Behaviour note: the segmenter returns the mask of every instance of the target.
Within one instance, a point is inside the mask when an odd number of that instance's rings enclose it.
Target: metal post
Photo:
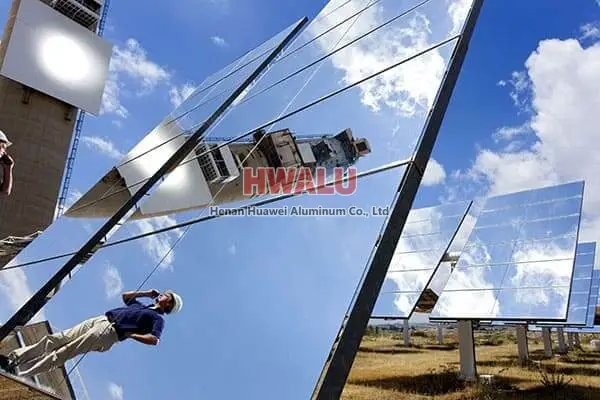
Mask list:
[[[574,337],[575,347],[579,349],[581,349],[581,344],[580,340],[579,333],[574,333]]]
[[[472,321],[460,320],[458,324],[459,352],[460,360],[460,375],[461,379],[472,382],[477,380],[476,357],[475,352],[474,337],[472,325]]]
[[[443,345],[444,339],[443,327],[442,325],[438,325],[437,330],[437,341],[439,345]]]
[[[550,328],[542,328],[542,337],[544,345],[544,355],[547,357],[552,357],[553,353],[552,344],[551,333]]]
[[[474,0],[466,20],[462,34],[454,50],[448,69],[438,92],[436,100],[427,120],[420,140],[414,155],[414,162],[408,166],[398,188],[398,197],[392,207],[387,223],[375,250],[369,266],[359,287],[347,319],[342,324],[339,335],[334,342],[328,360],[316,385],[313,395],[317,400],[338,399],[341,395],[364,333],[382,286],[405,223],[418,189],[426,166],[428,162],[452,93],[456,83],[484,0]]]
[[[94,253],[98,246],[106,235],[129,214],[134,207],[159,180],[170,170],[177,165],[194,149],[210,127],[272,62],[300,31],[307,21],[304,17],[281,42],[246,79],[189,138],[131,197],[67,262],[0,328],[0,342],[6,337],[18,326],[24,326],[44,307],[51,297],[52,293],[71,272],[84,260]]]
[[[562,328],[558,328],[557,330],[558,342],[558,352],[561,354],[566,354],[567,350],[565,342],[564,333]]]
[[[518,348],[519,366],[526,366],[529,361],[528,346],[527,329],[527,325],[520,325],[516,327],[517,341]]]
[[[568,334],[567,332],[567,348],[570,352],[571,351],[574,349],[574,337],[573,333],[569,332]]]
[[[410,347],[410,332],[409,321],[408,319],[404,319],[403,335],[404,339],[404,346],[406,347]]]

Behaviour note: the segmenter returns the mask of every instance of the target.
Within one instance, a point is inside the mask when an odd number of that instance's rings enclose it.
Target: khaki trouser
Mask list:
[[[18,369],[18,376],[31,376],[50,371],[56,368],[63,366],[66,361],[79,355],[90,351],[103,352],[108,350],[119,341],[115,329],[105,316],[99,316],[87,320],[67,330],[46,336],[35,344],[14,350],[8,356]]]

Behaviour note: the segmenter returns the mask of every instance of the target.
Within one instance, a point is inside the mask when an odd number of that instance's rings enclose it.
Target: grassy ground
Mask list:
[[[581,335],[583,350],[570,351],[567,355],[544,358],[541,336],[533,333],[528,334],[531,363],[528,367],[518,367],[517,362],[517,347],[513,333],[476,333],[476,351],[478,374],[494,374],[494,384],[468,385],[458,379],[459,357],[455,332],[446,330],[444,345],[436,345],[435,330],[423,330],[412,333],[410,348],[404,348],[401,335],[389,333],[365,336],[342,397],[346,400],[436,399],[441,400],[506,400],[511,399],[568,400],[600,400],[600,352],[593,352],[588,344],[591,337]]]

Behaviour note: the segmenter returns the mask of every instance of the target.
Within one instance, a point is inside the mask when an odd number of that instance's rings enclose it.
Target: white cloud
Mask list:
[[[167,83],[171,77],[171,73],[164,67],[149,59],[146,51],[137,40],[131,38],[126,41],[124,46],[114,46],[112,56],[109,67],[109,74],[103,96],[101,114],[113,113],[117,115],[121,118],[127,118],[128,114],[128,109],[121,103],[121,98],[127,86],[125,81],[126,79],[132,81],[134,87],[138,87],[138,94],[144,94],[149,93],[162,83]]]
[[[446,173],[444,168],[439,162],[432,158],[428,162],[422,181],[423,186],[434,186],[440,184],[444,182],[446,178]]]
[[[588,23],[580,27],[581,33],[581,39],[600,39],[600,22],[594,22],[592,23]]]
[[[451,2],[448,8],[448,12],[452,20],[453,26],[450,35],[454,35],[459,34],[462,30],[465,21],[467,17],[472,4],[472,0],[455,0]]]
[[[530,132],[529,121],[519,126],[506,127],[502,127],[496,130],[496,131],[493,135],[494,140],[497,142],[503,140],[511,140],[520,135]]]
[[[580,240],[596,240],[600,235],[600,176],[597,172],[600,168],[600,154],[594,145],[597,141],[597,128],[600,124],[600,96],[600,74],[600,43],[584,49],[577,40],[553,40],[541,41],[537,49],[530,55],[525,64],[531,85],[532,95],[530,105],[532,110],[531,129],[535,144],[526,149],[517,152],[497,151],[486,149],[479,150],[473,166],[466,174],[470,179],[485,185],[491,194],[509,192],[582,179],[586,181],[584,208],[585,216]]]
[[[171,251],[167,256],[167,254],[172,247],[174,243],[184,232],[180,229],[170,231],[156,235],[152,235],[142,239],[142,246],[145,252],[153,262],[157,263],[162,260],[161,269],[171,268],[175,258],[175,252]],[[176,224],[175,218],[168,216],[163,216],[159,217],[151,218],[136,221],[132,223],[138,229],[141,234],[150,232]]]
[[[222,37],[218,36],[211,36],[210,39],[212,43],[219,47],[224,47],[228,46],[228,44],[226,40]]]
[[[120,386],[112,382],[110,382],[108,386],[108,390],[110,395],[111,400],[122,400],[124,399],[123,388]]]
[[[384,106],[394,109],[402,116],[410,116],[427,111],[434,101],[441,79],[445,70],[445,61],[438,51],[431,51],[426,54],[376,77],[360,85],[361,97],[362,102],[376,113]],[[416,13],[401,26],[392,24],[381,30],[377,31],[330,57],[330,62],[344,73],[343,84],[350,84],[430,47],[429,41],[431,34],[430,23],[427,17],[419,13]],[[359,10],[361,5],[352,2],[337,11],[316,20],[310,26],[310,32],[315,36],[329,27],[335,25]],[[381,24],[385,18],[386,12],[378,4],[362,12],[360,18],[355,21],[352,30],[355,36],[360,32],[365,32]],[[324,51],[330,52],[334,44],[327,35],[317,40]],[[330,3],[326,8],[335,7]],[[323,15],[328,11],[324,8]]]
[[[504,87],[510,85],[511,89],[510,96],[515,106],[518,107],[519,111],[529,111],[529,107],[531,83],[525,71],[514,71],[511,76],[511,80],[500,80],[498,83],[499,86]]]
[[[196,87],[193,83],[188,82],[181,86],[180,87],[176,86],[172,86],[169,91],[170,100],[172,104],[175,108],[182,104],[184,100],[188,98],[194,91]]]
[[[82,142],[86,144],[87,147],[96,150],[101,153],[107,156],[116,160],[121,160],[125,155],[109,140],[94,136],[85,136],[81,138]]]
[[[15,268],[0,272],[0,292],[5,296],[5,304],[9,305],[13,312],[18,310],[23,304],[30,299],[33,294],[33,292],[29,286],[27,276],[24,270],[20,268]],[[36,314],[30,322],[39,322],[45,320],[44,310],[42,310]],[[17,265],[22,262],[16,257],[6,266]]]
[[[105,287],[105,291],[107,299],[111,299],[119,295],[123,292],[124,286],[119,272],[117,268],[111,265],[107,265],[104,272],[103,279]]]
[[[233,243],[231,243],[227,250],[231,255],[235,255],[237,253],[237,249],[235,244]]]

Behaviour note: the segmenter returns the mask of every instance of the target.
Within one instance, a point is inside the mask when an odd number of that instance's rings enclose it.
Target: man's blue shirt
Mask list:
[[[131,300],[126,306],[110,310],[105,313],[106,317],[113,323],[120,340],[123,340],[126,333],[151,334],[160,339],[164,324],[164,320],[159,312],[151,308],[151,305],[145,305],[135,300]]]

